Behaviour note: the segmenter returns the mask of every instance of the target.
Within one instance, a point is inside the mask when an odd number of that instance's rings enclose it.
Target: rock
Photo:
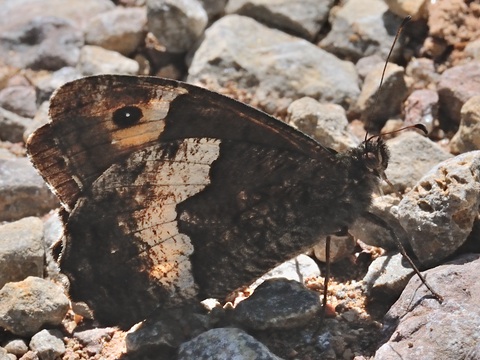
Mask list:
[[[29,345],[32,350],[36,352],[41,360],[55,360],[61,357],[65,353],[66,349],[64,344],[62,340],[62,333],[58,330],[48,330],[44,329],[33,336],[30,341]]]
[[[373,54],[365,57],[360,58],[355,64],[357,72],[362,80],[363,81],[366,77],[373,69],[380,64],[385,64],[385,60],[383,60],[381,56],[377,54]]]
[[[116,8],[93,16],[86,27],[85,36],[85,42],[90,45],[94,45],[99,46],[105,49],[115,51],[127,56],[137,50],[144,40],[146,33],[146,25],[147,21],[145,8],[128,8],[116,7]]]
[[[423,0],[386,0],[389,10],[400,17],[404,18],[407,16],[411,16],[413,20],[417,20],[428,17],[427,6],[427,1]]]
[[[14,339],[5,343],[4,347],[7,352],[14,355],[18,357],[20,357],[26,353],[27,353],[28,349],[28,347],[26,343],[23,339]]]
[[[400,253],[393,255],[386,255],[376,258],[370,265],[367,273],[363,279],[366,293],[372,298],[382,299],[384,301],[397,299],[404,289],[410,279],[414,275],[414,271]]]
[[[428,89],[429,90],[436,90],[436,85],[439,80],[440,76],[437,72],[433,60],[425,58],[413,58],[406,67],[406,82],[408,87],[411,91],[416,90]]]
[[[356,242],[353,236],[349,234],[340,236],[338,235],[331,235],[331,240],[329,256],[331,262],[333,263],[340,260],[353,255]],[[313,251],[316,259],[322,262],[326,262],[326,238],[323,238],[313,247]]]
[[[234,317],[236,321],[244,327],[257,330],[272,329],[282,329],[293,328],[305,325],[321,310],[321,304],[318,293],[309,290],[299,283],[295,281],[281,278],[267,280],[257,287],[251,296],[239,303],[234,310]]]
[[[343,61],[305,41],[266,27],[249,18],[236,15],[228,15],[214,23],[205,33],[205,38],[193,57],[189,71],[188,82],[200,84],[208,84],[210,88],[218,91],[234,83],[235,89],[241,89],[248,93],[261,108],[271,113],[284,111],[293,100],[306,96],[322,101],[334,102],[347,107],[359,95],[358,80],[353,63]],[[243,34],[239,39],[238,33]]]
[[[100,47],[91,45],[85,45],[81,50],[80,58],[78,68],[84,75],[93,75],[109,73],[133,75],[137,74],[139,70],[139,65],[136,61],[126,57],[117,52],[104,49]]]
[[[55,90],[67,82],[75,80],[83,76],[76,68],[70,67],[63,67],[57,71],[41,74],[45,76],[41,76],[33,78],[33,82],[36,88],[37,94],[37,102],[42,103],[48,101],[54,90]]]
[[[32,19],[39,17],[54,17],[67,19],[76,24],[81,25],[89,19],[93,14],[97,14],[111,9],[115,6],[110,0],[71,0],[68,3],[62,0],[4,0],[2,3],[2,16],[0,20],[0,29],[6,28],[17,27],[21,25],[32,21]]]
[[[190,50],[203,33],[208,23],[208,15],[198,0],[147,0],[147,9],[148,29],[169,52],[178,53],[182,53]]]
[[[405,131],[398,136],[387,141],[387,143],[390,153],[390,158],[388,167],[385,172],[387,177],[393,185],[396,191],[402,192],[406,189],[414,186],[417,182],[423,176],[433,167],[439,163],[452,157],[452,155],[446,152],[438,145],[423,135],[415,131]],[[386,193],[393,193],[390,185],[383,183],[381,189]]]
[[[474,96],[467,101],[462,107],[461,112],[461,122],[458,130],[451,140],[450,144],[450,148],[453,153],[461,153],[480,149],[480,96]]]
[[[192,359],[201,360],[249,360],[253,359],[270,360],[282,360],[270,352],[268,348],[240,329],[234,328],[217,328],[208,331],[181,345],[178,354],[178,360],[188,360]]]
[[[206,10],[209,19],[215,18],[217,16],[221,15],[224,11],[227,1],[228,0],[200,0],[200,2],[205,10]]]
[[[36,70],[44,69],[47,70],[57,70],[65,66],[75,66],[78,61],[80,53],[80,48],[83,44],[83,34],[75,27],[73,23],[67,20],[53,17],[38,17],[32,19],[30,22],[21,24],[16,27],[0,32],[0,59],[7,63],[22,68],[30,68]]]
[[[326,37],[320,42],[320,46],[324,49],[342,58],[350,59],[355,62],[360,58],[378,53],[385,60],[393,42],[394,35],[401,22],[401,19],[388,11],[387,5],[382,0],[369,0],[367,1],[348,1],[337,11],[331,13],[331,19],[330,20],[332,28]],[[394,50],[392,59],[396,58],[400,48]]]
[[[268,26],[279,29],[304,38],[311,41],[315,39],[320,30],[327,20],[330,9],[333,5],[334,1],[331,0],[319,2],[315,0],[296,0],[285,2],[285,1],[253,0],[230,0],[225,10],[229,14],[235,13],[241,15],[251,17]]]
[[[13,221],[25,217],[42,215],[50,210],[59,206],[58,201],[49,189],[43,180],[33,167],[27,158],[15,158],[13,159],[0,159],[0,221]]]
[[[359,140],[352,135],[348,128],[348,122],[345,111],[341,106],[334,104],[322,104],[314,99],[308,97],[304,97],[291,103],[287,110],[288,123],[305,133],[311,136],[326,147],[332,148],[339,152],[343,152],[359,144]]]
[[[471,98],[479,94],[480,92],[480,62],[468,62],[470,63],[453,67],[444,71],[441,76],[438,86],[438,91],[440,103],[440,112],[449,119],[458,124],[461,119],[461,107]]]
[[[412,125],[420,123],[424,125],[429,133],[431,133],[434,127],[434,122],[438,117],[438,107],[439,97],[437,92],[432,90],[425,89],[423,90],[418,90],[414,91],[410,94],[405,102],[404,108],[405,114],[405,118],[404,122],[405,126]]]
[[[465,47],[465,55],[473,60],[478,61],[480,61],[480,39],[469,42]]]
[[[4,225],[0,225],[0,288],[2,288],[6,283],[20,281],[29,276],[43,277],[43,272],[44,260],[43,223],[39,218],[29,217],[12,223],[8,223]]]
[[[306,255],[300,255],[295,258],[281,264],[268,272],[248,287],[253,290],[266,280],[274,278],[283,278],[296,281],[302,283],[308,278],[320,276],[320,271],[318,266],[312,258]]]
[[[27,128],[32,124],[32,120],[18,115],[12,112],[7,110],[0,107],[0,140],[2,141],[19,142],[23,141],[23,134]]]
[[[100,354],[103,348],[103,344],[111,339],[116,329],[111,327],[109,328],[97,328],[81,331],[76,332],[73,334],[74,338],[78,339],[83,346],[85,351],[92,356],[93,355]]]
[[[11,86],[4,89],[0,90],[0,107],[12,112],[20,116],[28,118],[32,118],[34,116],[37,109],[36,100],[36,94],[35,89],[31,86]]]
[[[69,301],[64,293],[63,288],[47,280],[35,277],[28,277],[24,281],[7,283],[0,291],[0,297],[2,300],[0,303],[0,326],[16,335],[23,336],[29,336],[34,334],[46,325],[51,325],[55,326],[60,324],[67,312],[69,307]]]
[[[410,242],[415,254],[421,263],[429,266],[438,264],[444,259],[454,253],[465,241],[472,230],[474,221],[477,217],[480,204],[480,151],[472,151],[442,162],[427,173],[411,191],[407,193],[399,204],[396,210],[400,223],[409,235]]]
[[[392,307],[385,317],[385,333],[391,338],[378,349],[375,355],[374,360],[405,359],[463,359],[476,350],[480,339],[480,314],[478,310],[478,299],[480,295],[480,285],[477,274],[480,270],[480,256],[476,254],[470,254],[460,257],[445,265],[427,271],[423,274],[432,287],[443,296],[444,300],[442,304],[430,297],[427,289],[421,283],[418,276],[414,276],[399,299]]]
[[[382,86],[379,88],[384,65],[379,63],[373,69],[366,77],[359,96],[352,110],[354,113],[358,113],[365,124],[365,128],[369,131],[374,132],[378,132],[390,117],[397,115],[401,112],[401,106],[407,95],[407,89],[404,77],[404,68],[395,64],[389,64],[386,69]]]

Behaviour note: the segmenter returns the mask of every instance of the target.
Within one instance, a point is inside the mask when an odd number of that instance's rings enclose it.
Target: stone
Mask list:
[[[396,137],[386,141],[390,154],[390,158],[388,166],[385,172],[386,176],[393,185],[396,191],[402,192],[409,188],[413,187],[429,170],[439,163],[452,157],[452,155],[448,153],[437,144],[416,131],[405,131]],[[383,193],[392,193],[393,189],[387,184],[383,182],[382,187]]]
[[[455,123],[459,124],[461,119],[461,108],[469,99],[479,94],[480,92],[480,62],[470,62],[466,64],[455,66],[444,71],[441,76],[438,86],[438,91],[440,103],[440,113],[442,114]]]
[[[320,47],[342,58],[349,59],[355,62],[359,59],[363,57],[375,54],[380,54],[383,59],[387,57],[397,29],[401,23],[401,19],[390,12],[388,12],[388,8],[384,1],[378,0],[369,0],[365,1],[349,1],[344,3],[342,7],[331,13],[330,17],[330,21],[332,28],[324,39],[320,41]],[[398,46],[392,54],[392,61],[398,56],[399,51]]]
[[[50,281],[35,277],[28,277],[20,282],[15,282],[7,283],[0,291],[0,326],[16,335],[23,336],[31,336],[47,325],[57,326],[61,323],[69,308],[69,301],[64,292],[63,288],[55,284]]]
[[[414,275],[414,271],[400,253],[392,255],[384,255],[377,258],[370,265],[367,273],[363,279],[365,291],[369,296],[371,298],[381,299],[384,301],[397,299],[404,289],[410,279]]]
[[[104,343],[109,341],[112,337],[116,329],[110,327],[108,328],[97,328],[75,332],[73,335],[74,338],[78,339],[80,343],[84,346],[85,351],[86,351],[91,355],[96,355],[101,353]]]
[[[75,66],[78,61],[80,53],[80,48],[83,44],[83,36],[79,29],[76,28],[73,23],[67,20],[54,17],[43,17],[32,18],[30,22],[20,24],[16,27],[6,29],[0,32],[0,59],[7,63],[22,68],[30,68],[36,70],[57,70],[65,66]]]
[[[228,0],[200,0],[200,2],[207,13],[209,19],[215,18],[215,17],[220,15],[223,14],[227,1]]]
[[[282,360],[270,352],[267,347],[256,340],[251,336],[239,329],[235,328],[217,328],[212,329],[181,345],[178,354],[178,360],[188,360],[192,359],[201,360],[249,360],[253,359],[264,360]]]
[[[442,304],[430,296],[428,291],[417,276],[413,277],[398,300],[391,308],[384,318],[385,334],[389,340],[379,348],[375,354],[374,360],[413,359],[465,359],[472,355],[476,350],[480,341],[480,314],[478,310],[478,299],[480,295],[480,284],[478,280],[478,274],[480,270],[480,254],[466,254],[448,263],[429,270],[423,273],[429,283],[444,299]]]
[[[451,140],[450,144],[450,148],[452,152],[457,154],[480,149],[480,96],[474,96],[467,101],[462,107],[461,112],[461,122],[458,130]]]
[[[473,228],[474,222],[477,217],[480,204],[480,151],[472,151],[447,160],[439,164],[428,172],[411,191],[407,193],[396,208],[396,212],[401,225],[409,235],[409,239],[413,250],[417,258],[423,265],[428,266],[439,264],[442,260],[451,255],[464,243]]]
[[[33,217],[28,217],[15,222],[0,225],[0,288],[2,288],[6,283],[20,281],[29,276],[43,277],[44,256],[45,256],[43,237],[43,223],[39,218]]]
[[[234,310],[234,317],[236,321],[244,327],[257,330],[274,329],[283,329],[299,327],[304,325],[311,321],[314,316],[320,312],[321,304],[318,293],[307,289],[301,284],[295,281],[281,278],[267,280],[257,287],[251,296],[239,303]]]
[[[385,0],[388,6],[390,11],[403,18],[407,16],[411,16],[413,20],[417,20],[429,17],[428,16],[427,6],[428,2],[425,0]]]
[[[318,266],[314,260],[310,256],[301,254],[297,257],[277,266],[265,274],[248,287],[253,290],[266,280],[274,278],[284,278],[290,280],[296,281],[300,283],[304,283],[305,279],[320,276],[320,271]]]
[[[438,118],[439,97],[437,91],[426,89],[413,91],[408,97],[404,105],[405,118],[404,122],[405,126],[414,125],[419,123],[424,125],[430,134],[434,128],[435,122]]]
[[[35,114],[37,109],[36,100],[36,93],[35,89],[31,86],[10,86],[0,90],[0,107],[1,107],[18,115],[27,118],[32,118]]]
[[[37,353],[41,360],[55,360],[61,357],[65,353],[66,349],[62,339],[63,336],[59,330],[50,330],[44,329],[33,336],[30,341],[29,345],[31,349]]]
[[[207,13],[198,0],[147,0],[147,9],[148,29],[169,52],[178,53],[186,52],[192,48],[195,43],[202,35],[208,23],[208,17]]]
[[[0,221],[14,221],[29,216],[35,216],[42,215],[50,210],[59,206],[58,200],[35,170],[27,158],[16,158],[12,159],[0,159]]]
[[[440,78],[440,76],[436,70],[436,66],[432,59],[424,58],[413,58],[407,65],[405,70],[406,76],[405,80],[410,91],[426,89],[436,91],[436,86]]]
[[[290,1],[278,0],[230,0],[225,10],[229,14],[236,14],[251,17],[268,26],[279,29],[304,38],[311,41],[315,39],[322,27],[328,19],[328,14],[335,1],[329,0],[319,2],[315,0],[294,0]]]
[[[206,85],[213,90],[220,91],[234,84],[235,89],[246,92],[251,99],[253,104],[270,113],[283,113],[293,100],[306,96],[322,101],[333,102],[347,107],[359,94],[357,73],[353,64],[339,59],[306,41],[266,27],[249,18],[236,15],[228,15],[217,21],[207,30],[203,41],[194,55],[189,70],[188,82],[201,85]],[[238,37],[239,32],[242,36]]]
[[[13,143],[23,141],[23,135],[26,129],[31,126],[32,120],[18,115],[12,112],[0,107],[0,141],[9,141]]]
[[[47,102],[50,98],[54,90],[55,90],[67,82],[75,80],[83,76],[76,68],[72,67],[63,67],[55,72],[42,73],[43,76],[34,77],[32,81],[35,86],[37,93],[37,102],[42,103]]]
[[[145,8],[128,8],[116,7],[116,8],[93,16],[86,27],[85,36],[85,42],[90,45],[94,45],[99,46],[105,49],[115,51],[127,56],[137,50],[137,49],[145,39],[147,18]]]
[[[81,52],[78,67],[82,74],[87,75],[95,75],[108,73],[111,74],[119,74],[134,75],[138,73],[139,69],[139,65],[136,61],[126,57],[115,51],[107,50],[97,46],[89,45],[85,45],[81,50]]]
[[[345,109],[338,105],[329,103],[323,104],[310,97],[304,97],[291,103],[287,109],[288,123],[305,133],[311,136],[324,146],[335,150],[339,152],[344,152],[353,147],[358,146],[360,142],[348,129],[348,118],[347,120]]]
[[[365,79],[360,94],[352,111],[359,114],[364,123],[367,130],[371,132],[378,132],[390,117],[400,114],[401,110],[401,106],[407,95],[407,89],[404,77],[404,68],[395,64],[389,64],[386,69],[382,85],[381,80],[384,68],[384,64],[378,63],[368,74]]]
[[[356,244],[354,237],[349,234],[344,235],[331,235],[330,251],[329,254],[330,262],[333,263],[353,255]],[[326,238],[322,238],[313,248],[314,255],[316,259],[322,262],[326,262]]]
[[[14,355],[18,357],[20,357],[26,353],[27,353],[28,349],[28,347],[26,343],[23,339],[12,339],[14,340],[7,341],[4,346],[5,350],[9,353]]]

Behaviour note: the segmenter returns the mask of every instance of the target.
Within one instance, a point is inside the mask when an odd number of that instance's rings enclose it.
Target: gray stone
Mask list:
[[[459,65],[446,70],[442,74],[438,86],[438,91],[440,102],[440,111],[445,114],[448,118],[457,123],[460,123],[461,117],[461,108],[469,99],[479,94],[480,92],[480,63],[474,61],[463,65]]]
[[[227,2],[227,0],[200,0],[200,2],[206,11],[208,15],[209,19],[211,19],[223,13]]]
[[[454,153],[461,153],[480,149],[480,96],[474,96],[467,101],[462,107],[461,112],[461,122],[458,130],[451,140],[450,145],[451,151]]]
[[[330,0],[320,2],[316,0],[292,0],[288,1],[282,0],[230,0],[226,8],[226,12],[230,14],[234,13],[251,17],[264,24],[313,41],[327,20],[330,9],[333,5],[334,1]]]
[[[58,330],[48,330],[44,329],[33,336],[30,341],[29,345],[32,350],[36,352],[41,360],[55,360],[61,357],[65,353],[66,349],[64,344],[62,340],[62,333]]]
[[[43,277],[44,255],[45,257],[43,238],[43,222],[38,218],[30,217],[11,223],[0,225],[0,288],[2,288],[6,283],[20,281],[29,276]]]
[[[24,217],[41,215],[58,206],[58,201],[49,189],[42,178],[40,177],[27,158],[17,158],[13,159],[0,159],[0,221],[13,221]]]
[[[31,124],[32,120],[28,118],[22,117],[12,112],[0,107],[0,141],[9,141],[14,143],[23,141],[23,135],[25,131]]]
[[[100,47],[91,45],[85,45],[81,50],[78,68],[84,75],[93,75],[109,73],[110,74],[121,74],[134,75],[138,73],[139,69],[139,65],[136,61],[126,57],[117,52],[104,49]]]
[[[383,60],[381,56],[377,54],[373,54],[365,57],[360,58],[356,63],[355,65],[358,73],[361,79],[364,80],[368,74],[369,73],[379,64],[385,64],[385,60]]]
[[[56,71],[42,74],[43,76],[34,77],[32,81],[36,88],[37,94],[37,103],[43,103],[48,101],[54,90],[55,90],[67,82],[75,80],[83,76],[76,68],[70,67],[63,67]]]
[[[478,299],[480,295],[480,283],[477,276],[480,271],[480,254],[471,254],[460,257],[448,264],[426,271],[424,275],[434,290],[443,296],[444,300],[442,304],[429,296],[429,292],[422,284],[417,276],[413,277],[399,299],[392,307],[385,317],[385,330],[390,339],[378,349],[375,355],[374,360],[419,359],[431,360],[438,359],[465,359],[477,350],[480,339],[480,313],[478,309]]]
[[[388,167],[385,172],[387,177],[393,185],[396,191],[404,192],[405,189],[413,187],[417,182],[423,176],[432,168],[439,163],[452,157],[452,156],[431,140],[415,131],[405,131],[398,136],[386,142],[390,152],[390,158]],[[388,184],[384,183],[381,189],[386,193],[392,193],[393,189]]]
[[[440,76],[436,70],[436,65],[432,59],[424,58],[413,58],[407,65],[405,70],[406,74],[406,81],[407,85],[410,90],[422,90],[420,89],[436,90],[436,85],[439,80]]]
[[[469,42],[465,47],[465,55],[476,61],[480,61],[480,39]]]
[[[64,292],[63,288],[55,284],[50,281],[34,277],[28,277],[24,281],[12,283],[7,283],[0,291],[0,297],[2,300],[0,303],[0,326],[16,335],[23,336],[29,336],[36,333],[43,327],[47,325],[51,325],[55,326],[61,323],[69,308],[69,301]]]
[[[198,0],[147,0],[147,8],[148,30],[153,33],[160,43],[165,47],[168,52],[181,53],[190,50],[203,33],[208,23],[208,17],[207,13]]]
[[[23,117],[30,118],[34,116],[37,109],[36,100],[36,93],[35,89],[31,86],[10,86],[1,90],[0,91],[0,107],[1,107],[18,115]]]
[[[188,82],[206,85],[218,91],[232,84],[250,94],[260,107],[270,113],[285,111],[289,104],[296,99],[307,96],[323,101],[334,102],[347,107],[359,94],[357,75],[353,64],[339,59],[306,41],[266,27],[249,18],[236,15],[228,15],[216,22],[206,31],[204,39],[194,56],[189,71]]]
[[[108,342],[112,337],[116,329],[111,327],[109,328],[98,328],[81,331],[76,332],[73,334],[74,338],[78,339],[83,346],[85,351],[92,356],[92,355],[96,355],[101,353],[103,347],[104,342]]]
[[[404,122],[405,126],[412,125],[420,123],[424,125],[430,134],[434,128],[435,122],[438,118],[438,106],[439,99],[437,91],[426,89],[413,91],[408,97],[404,105],[405,118]]]
[[[85,34],[85,42],[90,45],[94,45],[99,46],[108,50],[116,51],[126,56],[134,52],[144,40],[146,33],[146,26],[147,20],[145,8],[128,8],[116,7],[115,9],[93,16],[86,27]]]
[[[320,271],[318,266],[312,258],[306,255],[300,255],[295,258],[288,261],[276,267],[265,274],[248,287],[254,289],[266,280],[274,278],[283,278],[296,281],[302,283],[308,278],[320,276]]]
[[[234,317],[236,321],[244,327],[257,330],[272,329],[282,329],[293,328],[305,325],[321,310],[321,304],[318,293],[309,290],[298,282],[281,278],[267,280],[257,287],[251,296],[239,303],[234,310]]]
[[[364,1],[352,0],[344,3],[342,7],[330,15],[331,19],[332,29],[324,39],[320,42],[320,46],[326,50],[343,58],[346,58],[356,62],[359,58],[375,54],[380,54],[385,60],[389,51],[394,38],[395,33],[401,22],[400,18],[388,12],[388,8],[384,1],[378,0],[370,0]],[[392,59],[395,59],[399,51],[399,47],[393,51]]]
[[[288,123],[314,138],[324,146],[331,148],[339,152],[344,152],[349,149],[358,145],[360,141],[352,135],[348,128],[348,118],[347,120],[345,109],[338,105],[334,104],[322,104],[314,99],[308,97],[304,97],[291,103],[287,110]]]
[[[465,241],[472,230],[474,221],[478,216],[478,211],[480,204],[480,151],[472,151],[447,160],[441,163],[424,176],[412,190],[406,194],[396,209],[400,223],[409,235],[412,247],[419,261],[425,265],[433,265],[438,263],[455,252]]]
[[[189,360],[193,359],[198,360],[250,360],[254,359],[259,360],[282,360],[270,352],[268,348],[240,329],[234,328],[217,328],[208,331],[187,342],[182,344],[179,349],[178,360]]]
[[[20,357],[26,353],[27,353],[28,349],[28,347],[26,343],[23,339],[15,339],[13,340],[7,341],[4,346],[5,350],[6,350],[11,354],[16,355],[14,356]]]
[[[22,68],[31,68],[37,70],[43,69],[48,70],[56,70],[66,66],[75,66],[78,61],[81,47],[83,43],[83,35],[70,21],[53,17],[38,17],[25,24],[20,24],[18,27],[10,28],[0,32],[0,58],[7,64],[13,65]]]
[[[370,265],[367,273],[363,279],[365,290],[370,297],[385,300],[389,299],[392,300],[398,298],[410,279],[414,275],[414,271],[400,253],[393,255],[386,255],[376,258]]]
[[[365,128],[370,131],[379,131],[390,117],[400,114],[402,104],[407,95],[407,89],[404,77],[404,68],[395,64],[389,64],[386,69],[382,85],[380,88],[380,83],[384,65],[379,63],[370,71],[366,77],[362,87],[361,93],[352,111],[359,114],[365,125]]]
[[[5,350],[10,354],[14,355],[16,360],[17,357],[20,357],[28,352],[28,347],[26,343],[23,339],[14,339],[6,342],[4,346]],[[0,358],[1,360],[1,355]]]

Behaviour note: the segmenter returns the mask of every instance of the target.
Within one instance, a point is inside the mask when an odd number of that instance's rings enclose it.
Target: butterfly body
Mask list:
[[[61,257],[61,267],[70,279],[72,298],[88,302],[101,323],[126,327],[144,318],[158,307],[173,305],[194,298],[223,297],[240,286],[247,285],[273,267],[308,249],[321,237],[334,233],[353,222],[370,204],[371,194],[388,162],[388,154],[382,142],[369,141],[343,155],[325,148],[307,136],[259,111],[215,93],[178,82],[147,77],[99,76],[79,80],[64,86],[54,95],[50,111],[52,122],[35,133],[29,141],[29,151],[34,163],[65,205],[65,248]]]

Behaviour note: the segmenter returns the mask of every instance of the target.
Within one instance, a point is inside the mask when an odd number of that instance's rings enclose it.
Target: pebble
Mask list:
[[[54,208],[58,207],[58,201],[49,189],[43,180],[33,167],[27,158],[15,158],[11,159],[0,159],[0,221],[14,221],[29,216],[37,216],[45,213]]]
[[[36,277],[29,276],[24,281],[7,283],[0,291],[0,297],[2,300],[0,303],[0,326],[9,331],[13,334],[23,336],[31,336],[47,325],[56,326],[60,324],[68,311],[69,305],[69,301],[64,293],[64,289],[48,280],[43,279]]]
[[[270,279],[265,281],[255,289],[252,295],[238,304],[234,310],[234,319],[245,328],[258,330],[273,329],[285,329],[299,327],[307,324],[321,310],[321,305],[319,294],[313,291],[307,289],[299,282],[282,278]]]
[[[411,191],[406,194],[396,209],[400,223],[409,235],[411,245],[418,259],[425,265],[438,265],[441,261],[454,253],[465,241],[472,230],[474,222],[477,218],[480,204],[480,151],[472,151],[444,161],[428,172]]]
[[[0,225],[0,290],[6,283],[20,281],[29,276],[43,277],[43,271],[45,253],[43,237],[43,223],[39,218],[33,217],[25,218],[18,221]]]
[[[329,12],[334,3],[333,0],[322,1],[321,3],[315,0],[294,0],[286,2],[272,2],[261,0],[230,0],[225,10],[229,14],[235,13],[239,15],[248,16],[268,26],[279,29],[304,38],[308,40],[313,41],[323,26],[327,21]]]
[[[436,91],[428,89],[414,90],[408,97],[404,105],[405,118],[404,121],[405,126],[418,124],[419,123],[424,125],[430,134],[434,128],[435,122],[438,118],[439,97]]]
[[[480,150],[480,96],[472,96],[462,107],[461,112],[461,122],[458,130],[451,140],[450,145],[451,151],[457,154],[475,150]]]
[[[252,96],[261,108],[270,113],[283,112],[293,100],[306,96],[313,97],[320,101],[334,102],[345,106],[359,95],[358,78],[353,63],[341,60],[306,41],[266,27],[249,18],[236,15],[228,15],[215,22],[205,33],[205,37],[194,55],[189,70],[188,81],[197,84],[209,84],[215,90],[220,90],[229,83],[235,83],[235,88],[253,92]],[[239,31],[244,35],[238,38]],[[332,72],[337,77],[331,77]]]
[[[59,330],[48,330],[44,329],[37,333],[32,337],[30,341],[29,346],[32,350],[36,352],[41,360],[55,360],[61,357],[65,352],[65,346],[62,340],[63,336]]]
[[[412,278],[398,300],[387,313],[384,320],[385,326],[385,335],[390,339],[379,348],[375,355],[374,360],[397,359],[460,359],[467,358],[477,351],[480,340],[480,316],[477,299],[480,295],[480,284],[478,280],[478,274],[480,270],[480,254],[468,254],[457,258],[449,263],[427,271],[423,273],[429,283],[444,299],[442,304],[430,296],[428,291],[416,275]]]
[[[181,345],[178,355],[178,360],[188,360],[192,359],[201,360],[249,360],[253,359],[272,360],[282,360],[270,352],[268,348],[240,329],[234,328],[218,328],[210,330],[187,342]]]
[[[18,115],[27,118],[32,118],[35,114],[37,109],[36,100],[36,93],[35,89],[31,86],[9,86],[4,89],[0,90],[0,107],[1,107]]]
[[[26,353],[27,353],[28,349],[28,347],[26,343],[23,339],[16,339],[8,341],[7,341],[4,346],[5,350],[9,353],[14,355],[18,357],[20,357]]]
[[[126,57],[115,51],[107,50],[97,46],[91,45],[85,45],[81,50],[78,68],[83,75],[91,75],[109,73],[115,73],[131,75],[137,74],[139,70],[139,65],[136,61]]]
[[[427,6],[425,0],[411,0],[407,1],[403,0],[387,0],[386,3],[390,11],[403,18],[407,16],[411,16],[413,20],[418,20],[427,17]]]
[[[23,141],[23,135],[26,129],[31,125],[32,121],[31,119],[20,116],[12,112],[0,107],[0,140],[4,141],[8,141],[14,143]]]
[[[287,110],[288,123],[305,133],[311,136],[326,147],[332,148],[340,153],[358,145],[360,141],[348,130],[348,122],[345,109],[339,105],[329,103],[323,104],[312,98],[308,97],[304,97],[291,103]]]

